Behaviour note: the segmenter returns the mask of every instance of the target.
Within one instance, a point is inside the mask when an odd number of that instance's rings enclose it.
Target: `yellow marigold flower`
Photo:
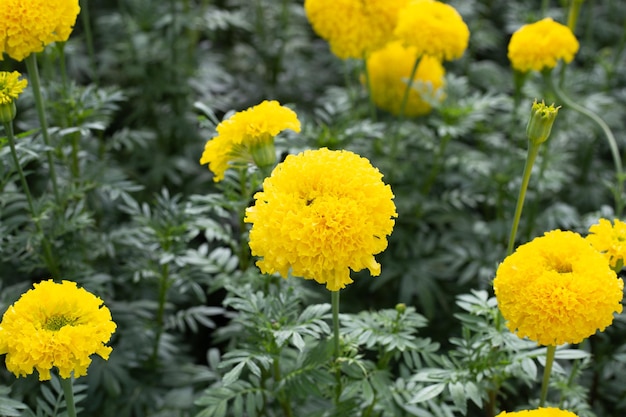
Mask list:
[[[414,46],[418,55],[429,55],[442,60],[453,60],[461,57],[468,46],[470,32],[457,10],[450,5],[433,0],[413,0],[400,12],[397,26],[394,32],[397,38],[401,40],[407,45]]]
[[[613,322],[613,314],[622,312],[623,283],[610,268],[604,257],[581,236],[574,232],[555,230],[522,245],[502,262],[498,268],[493,285],[500,310],[507,321],[507,327],[521,337],[527,337],[542,345],[559,345],[565,343],[578,343],[598,331],[602,331]]]
[[[626,257],[626,224],[618,219],[614,219],[613,226],[609,220],[601,218],[597,224],[592,225],[589,229],[589,234],[586,238],[594,248],[603,253],[613,270],[617,267],[621,268],[624,264]]]
[[[216,128],[218,135],[207,142],[199,164],[209,164],[209,168],[214,174],[214,181],[218,182],[222,180],[229,164],[242,158],[242,154],[248,153],[261,167],[273,164],[275,158],[274,149],[274,137],[283,130],[290,129],[296,132],[300,132],[301,126],[296,114],[293,110],[280,105],[277,101],[264,101],[258,105],[237,113],[228,119],[220,123]]]
[[[507,416],[512,417],[577,417],[577,415],[569,411],[556,408],[539,408],[535,410],[526,410],[515,412],[510,412],[508,413],[504,411],[499,414],[495,417],[503,417]]]
[[[381,267],[373,256],[387,248],[387,237],[392,231],[397,216],[391,188],[383,183],[381,174],[367,159],[348,151],[334,151],[323,148],[318,150],[308,150],[296,155],[289,155],[264,182],[262,192],[255,194],[256,204],[246,210],[245,221],[253,224],[250,233],[250,246],[253,255],[263,257],[256,263],[263,273],[280,273],[285,279],[291,269],[293,275],[326,284],[327,290],[336,291],[351,283],[350,270],[359,271],[367,268],[373,276],[380,275]]]
[[[400,114],[402,101],[411,72],[418,56],[414,47],[404,47],[398,40],[388,44],[383,48],[372,53],[367,60],[367,68],[370,79],[372,99],[378,107],[395,115]],[[438,59],[428,56],[422,56],[415,74],[404,113],[407,116],[419,116],[430,112],[432,100],[442,100],[444,96],[441,90],[445,83],[444,76],[446,72]]]
[[[540,71],[554,68],[561,59],[568,63],[572,61],[579,48],[579,44],[575,36],[568,27],[557,22],[550,18],[545,18],[535,23],[524,25],[513,34],[508,45],[508,57],[513,68],[521,72],[526,72],[530,70]]]
[[[392,39],[394,29],[396,25],[400,9],[406,5],[409,0],[305,0],[304,5],[307,17],[316,33],[321,37],[329,42],[331,50],[335,55],[342,59],[353,58],[362,59],[370,52],[380,48]]]
[[[0,61],[4,52],[15,60],[21,61],[33,53],[41,52],[45,46],[53,42],[66,41],[71,33],[80,9],[78,0],[1,0],[0,5]]]
[[[9,72],[0,71],[0,122],[4,123],[12,121],[16,115],[16,108],[15,101],[27,85],[27,80],[21,80],[18,78],[22,75],[17,71]]]
[[[51,367],[57,367],[62,378],[69,378],[73,371],[74,377],[85,376],[93,354],[97,354],[107,360],[112,349],[106,345],[117,325],[112,321],[110,312],[101,299],[81,288],[77,288],[76,283],[68,281],[59,283],[49,280],[34,285],[34,289],[28,291],[4,313],[0,327],[0,354],[6,354],[6,368],[18,377],[32,374],[34,369],[38,370],[40,380],[49,380]]]

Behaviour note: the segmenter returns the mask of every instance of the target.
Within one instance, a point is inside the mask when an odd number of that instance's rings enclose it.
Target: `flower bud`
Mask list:
[[[556,107],[553,105],[547,106],[543,101],[539,103],[535,100],[532,106],[530,119],[529,119],[526,131],[528,139],[533,145],[538,145],[546,141],[549,137],[554,122],[558,113],[560,106]]]
[[[403,314],[405,313],[407,308],[406,304],[402,303],[398,303],[397,305],[396,303],[395,309],[399,314]]]
[[[0,122],[3,123],[8,123],[14,120],[14,119],[16,115],[16,106],[14,101],[12,101],[8,103],[0,104]]]
[[[274,138],[267,134],[268,138],[264,138],[264,140],[260,140],[250,146],[250,154],[251,154],[255,164],[262,170],[273,167],[276,162],[276,154],[274,142]]]

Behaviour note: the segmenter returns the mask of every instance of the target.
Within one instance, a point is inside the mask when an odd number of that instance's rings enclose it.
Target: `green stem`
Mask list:
[[[92,71],[92,79],[97,86],[99,81],[98,70],[94,46],[93,39],[89,9],[89,5],[88,0],[80,0],[81,6],[81,17],[83,28],[85,35],[86,44]]]
[[[52,152],[51,142],[49,137],[47,119],[46,119],[44,102],[41,91],[41,86],[35,53],[31,53],[25,60],[26,65],[29,78],[33,88],[33,94],[43,137],[44,143],[48,149],[46,149],[46,153],[54,195],[60,210],[61,207],[61,200],[58,188],[56,172]]]
[[[587,117],[593,121],[599,126],[607,140],[614,163],[616,178],[616,183],[614,191],[615,197],[615,216],[620,217],[624,206],[623,198],[624,190],[624,175],[622,161],[616,139],[606,122],[595,113],[578,104],[571,99],[555,84],[550,72],[544,72],[543,77],[558,99],[566,106],[582,115]]]
[[[75,403],[73,392],[72,379],[70,378],[60,378],[60,383],[62,387],[66,404],[66,409],[68,417],[75,417],[77,416],[76,412]]]
[[[422,56],[418,56],[415,60],[410,74],[408,78],[402,99],[395,130],[391,140],[391,148],[390,155],[391,159],[395,159],[399,138],[399,127],[400,123],[404,120],[406,108],[408,101],[409,95],[412,88],[414,78]]]
[[[156,325],[157,325],[155,341],[153,348],[152,359],[151,361],[155,366],[158,362],[158,350],[164,327],[165,306],[167,301],[167,292],[170,286],[169,277],[169,264],[166,263],[161,266],[161,274],[159,286],[158,307],[156,319]],[[163,251],[167,251],[166,247]]]
[[[11,154],[26,197],[32,219],[37,232],[41,238],[42,244],[44,261],[53,279],[59,279],[61,274],[59,268],[51,250],[51,246],[42,228],[36,215],[33,199],[17,154],[12,122],[6,122],[4,126],[9,142]]]
[[[337,366],[336,373],[336,381],[335,400],[335,404],[338,404],[342,391],[341,376],[341,372],[340,367],[338,361],[341,355],[340,345],[339,322],[339,311],[340,295],[339,290],[331,292],[333,330],[334,350],[335,365]]]
[[[368,98],[370,117],[374,123],[376,120],[376,109],[375,104],[373,98],[373,94],[370,74],[369,73],[366,55],[365,57],[365,53],[362,60],[366,87],[367,88]]]
[[[567,25],[574,34],[577,22],[583,0],[570,0],[570,5],[568,13],[568,18]]]
[[[513,253],[513,250],[524,203],[525,197],[532,171],[532,168],[540,148],[540,144],[534,144],[529,140],[528,150],[524,168],[522,182],[519,193],[509,239],[507,250],[507,256]]]
[[[279,396],[279,402],[285,416],[286,417],[293,417],[293,413],[289,399],[289,397],[285,397],[283,392],[283,394]],[[273,362],[273,375],[276,385],[278,385],[282,379],[280,369],[280,365],[279,361],[280,351],[278,351],[275,358]]]
[[[539,405],[539,407],[544,407],[546,402],[547,395],[550,377],[551,371],[555,356],[556,346],[547,346],[546,359],[542,383]]]
[[[248,187],[248,183],[247,168],[240,168],[240,195],[241,197],[239,213],[239,224],[240,228],[239,233],[240,238],[239,241],[239,248],[240,252],[239,256],[240,270],[244,271],[249,267],[251,254],[248,241],[245,236],[247,228],[245,220],[245,214],[248,203],[251,198],[251,187]]]

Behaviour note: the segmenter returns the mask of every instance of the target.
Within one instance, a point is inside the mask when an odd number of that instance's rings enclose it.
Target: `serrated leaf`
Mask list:
[[[457,382],[448,384],[448,389],[450,393],[452,399],[456,407],[458,407],[462,414],[465,414],[467,410],[467,402],[464,385],[463,383],[457,381]]]
[[[227,386],[233,383],[238,380],[241,373],[243,369],[246,364],[245,362],[241,362],[238,364],[232,369],[223,376],[222,380],[223,386]]]
[[[421,389],[407,402],[410,404],[414,404],[422,402],[427,401],[439,395],[445,388],[447,384],[445,383],[439,383],[432,385],[428,386]]]

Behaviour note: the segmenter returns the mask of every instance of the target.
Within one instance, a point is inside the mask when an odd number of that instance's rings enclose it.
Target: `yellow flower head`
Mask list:
[[[253,255],[263,257],[256,263],[263,273],[279,273],[286,278],[290,269],[294,275],[326,284],[327,290],[336,291],[351,283],[350,270],[359,271],[367,268],[373,276],[379,275],[381,268],[373,256],[387,248],[387,237],[392,231],[396,214],[391,188],[383,183],[381,174],[367,159],[348,151],[334,151],[323,148],[288,156],[263,183],[263,191],[255,194],[256,204],[247,210],[245,221],[253,224],[250,233],[250,246]]]
[[[535,23],[524,25],[513,34],[508,45],[508,57],[513,68],[521,72],[526,72],[530,70],[540,71],[554,68],[561,59],[568,63],[572,61],[579,48],[579,44],[575,36],[568,27],[557,22],[550,18],[545,18]]]
[[[415,47],[418,55],[429,55],[442,60],[453,60],[461,57],[468,46],[470,32],[459,13],[450,5],[434,0],[413,0],[400,12],[397,26],[394,32],[397,38],[401,40],[407,45]]]
[[[10,104],[14,102],[26,87],[28,83],[25,79],[21,80],[18,78],[22,75],[16,71],[10,72],[0,71],[0,105]]]
[[[265,146],[270,146],[273,153],[274,136],[287,128],[299,133],[301,128],[300,123],[295,112],[288,108],[280,105],[277,101],[264,101],[260,104],[235,114],[227,120],[221,122],[216,128],[218,135],[207,142],[199,164],[209,164],[209,168],[214,174],[214,181],[218,182],[222,180],[230,162],[236,161],[240,156],[242,149],[254,154],[257,150]]]
[[[33,53],[41,52],[45,46],[53,42],[66,41],[71,33],[80,9],[78,0],[1,0],[0,5],[0,61],[4,52],[15,60],[21,61]]]
[[[581,236],[574,232],[555,230],[522,245],[500,264],[493,284],[498,304],[509,329],[520,337],[527,337],[542,345],[559,345],[565,343],[578,343],[598,331],[602,331],[613,322],[613,314],[622,312],[623,283],[610,268],[604,257]]]
[[[353,58],[362,59],[370,52],[379,48],[391,40],[398,17],[399,11],[409,0],[305,0],[304,5],[307,16],[314,30],[319,36],[328,41],[332,52],[341,59]]]
[[[513,417],[577,417],[577,415],[569,411],[564,410],[556,408],[539,408],[535,410],[526,410],[515,412],[510,412],[508,413],[504,411],[499,414],[495,417],[506,417],[504,416]]]
[[[401,110],[401,106],[408,80],[417,57],[415,47],[404,47],[398,40],[388,44],[383,48],[372,53],[367,60],[367,68],[370,79],[372,99],[378,107],[398,116]],[[429,56],[422,56],[415,74],[404,113],[407,116],[417,116],[430,113],[432,100],[442,100],[444,96],[441,91],[445,82],[444,77],[445,71],[439,60]]]
[[[612,268],[616,268],[618,264],[623,266],[626,260],[626,224],[618,219],[614,219],[613,226],[609,220],[601,218],[598,224],[592,225],[589,229],[589,234],[586,238],[592,245],[597,250],[603,253]]]
[[[25,376],[33,373],[33,368],[38,371],[40,380],[49,380],[51,367],[57,367],[62,378],[69,378],[73,372],[75,377],[85,376],[93,354],[97,354],[107,360],[112,349],[106,345],[117,326],[112,320],[110,312],[101,299],[81,288],[77,288],[75,282],[65,281],[59,284],[49,280],[34,285],[34,289],[28,291],[4,313],[0,327],[0,354],[6,354],[6,368],[17,376]]]

